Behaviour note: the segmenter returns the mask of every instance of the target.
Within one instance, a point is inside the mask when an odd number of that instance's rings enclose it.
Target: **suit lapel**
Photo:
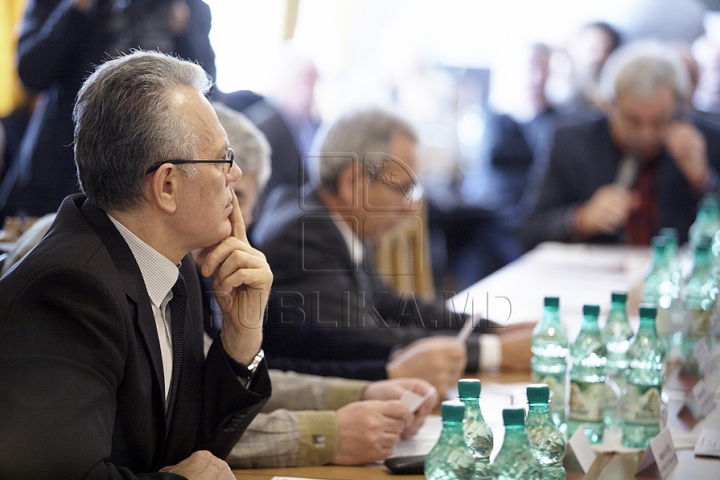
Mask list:
[[[165,392],[164,379],[162,371],[162,357],[154,318],[150,302],[141,272],[129,247],[105,212],[99,209],[86,200],[82,205],[82,214],[92,226],[106,247],[114,263],[128,299],[129,305],[135,308],[135,320],[144,340],[147,351],[152,363],[154,378],[159,387],[159,392]],[[164,415],[164,401],[161,396],[159,403]]]

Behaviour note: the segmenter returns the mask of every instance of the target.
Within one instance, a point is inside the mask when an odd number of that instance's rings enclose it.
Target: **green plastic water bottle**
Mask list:
[[[712,350],[713,346],[713,329],[712,316],[718,292],[718,286],[713,270],[714,258],[710,251],[711,239],[704,236],[699,242],[695,250],[692,270],[685,282],[683,305],[685,318],[685,329],[683,336],[681,353],[685,359],[687,371],[694,375],[699,375],[699,367],[693,353],[693,348],[696,342],[704,338],[708,343],[708,348]]]
[[[477,379],[461,379],[458,383],[459,398],[465,405],[463,428],[465,441],[475,460],[475,479],[491,478],[492,472],[490,466],[490,457],[493,447],[493,434],[483,417],[479,401],[481,394],[481,381]]]
[[[657,308],[657,315],[656,326],[658,335],[663,343],[665,350],[669,352],[672,344],[673,328],[673,313],[678,302],[680,286],[677,277],[671,269],[668,261],[667,238],[662,236],[657,236],[652,238],[652,262],[651,267],[645,278],[641,298],[641,303],[653,305]]]
[[[531,345],[533,356],[531,360],[531,379],[533,383],[543,383],[548,385],[552,393],[552,401],[551,412],[556,425],[565,428],[565,410],[567,367],[568,339],[567,334],[560,320],[559,309],[559,297],[544,297],[544,313],[532,332]]]
[[[622,419],[621,405],[623,398],[623,390],[625,386],[625,373],[627,366],[627,351],[634,333],[629,323],[626,307],[627,292],[612,292],[611,297],[611,307],[605,324],[601,331],[601,336],[607,350],[607,361],[605,369],[606,383],[606,396],[604,414],[605,426],[609,428],[620,427]]]
[[[562,464],[565,453],[566,442],[562,432],[554,423],[549,408],[549,387],[544,384],[531,384],[526,387],[528,402],[528,413],[525,421],[526,433],[534,454],[542,466],[543,479],[565,480],[566,472]]]
[[[601,332],[601,336],[607,350],[607,355],[606,372],[623,376],[627,367],[627,352],[633,335],[633,331],[629,323],[626,307],[627,296],[627,292],[613,292],[611,295],[611,307],[605,324]]]
[[[583,321],[580,333],[570,348],[571,361],[568,424],[568,434],[570,438],[581,423],[588,438],[591,443],[598,443],[602,441],[604,427],[605,379],[606,349],[601,338],[598,324],[599,306],[595,305],[583,305]]]
[[[662,371],[664,358],[664,350],[655,328],[656,309],[652,306],[642,304],[639,309],[640,325],[637,333],[628,350],[628,367],[626,371],[627,390],[623,407],[624,424],[622,442],[626,446],[636,448],[646,448],[649,443],[660,431],[660,425],[662,405],[661,398],[663,379]]]
[[[475,473],[475,461],[471,452],[464,440],[463,423],[465,412],[465,404],[459,400],[441,402],[441,413],[443,424],[441,434],[437,442],[425,459],[424,474],[428,480],[473,480]]]
[[[720,205],[717,198],[713,195],[707,195],[701,201],[699,205],[695,220],[688,231],[689,243],[690,251],[693,251],[698,245],[702,238],[707,237],[714,238],[715,234],[720,230]]]
[[[535,455],[529,443],[524,424],[525,416],[525,408],[507,408],[503,410],[503,420],[505,428],[505,432],[502,446],[494,460],[493,465],[494,475],[497,480],[515,480],[519,479],[530,480],[538,480],[542,478],[542,467]]]

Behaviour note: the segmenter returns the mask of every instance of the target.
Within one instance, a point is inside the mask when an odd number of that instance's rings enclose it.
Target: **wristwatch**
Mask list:
[[[260,349],[258,353],[255,356],[247,367],[248,372],[249,371],[251,377],[255,371],[265,355],[263,349]]]

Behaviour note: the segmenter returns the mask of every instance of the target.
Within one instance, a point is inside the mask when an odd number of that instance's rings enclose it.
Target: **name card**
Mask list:
[[[706,340],[704,338],[694,343],[693,352],[700,368],[709,386],[710,390],[714,390],[717,385],[720,367],[716,358],[708,348]]]
[[[435,393],[435,389],[433,388],[426,393],[426,394],[422,396],[413,392],[409,390],[404,390],[401,396],[400,401],[414,414],[420,406]]]
[[[704,417],[708,417],[716,407],[716,404],[713,398],[713,391],[708,388],[704,379],[702,379],[693,387],[692,392],[693,396],[698,404]]]
[[[677,455],[674,447],[669,429],[665,428],[653,439],[652,439],[639,464],[636,476],[647,470],[650,470],[656,467],[659,475],[663,479],[668,478],[671,473],[678,463]]]
[[[696,455],[720,457],[720,430],[706,426],[702,430],[696,444],[694,451]]]
[[[597,456],[592,447],[588,438],[585,433],[582,425],[580,425],[570,439],[568,443],[580,465],[584,473],[588,472],[595,460]]]

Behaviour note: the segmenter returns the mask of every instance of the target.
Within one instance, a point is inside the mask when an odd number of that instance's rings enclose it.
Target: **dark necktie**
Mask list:
[[[182,274],[179,274],[176,282],[172,289],[173,297],[169,302],[172,333],[172,343],[173,353],[172,376],[168,402],[168,407],[166,413],[167,424],[169,425],[174,407],[178,386],[183,353],[184,341],[184,328],[186,313],[187,299],[185,283]]]

